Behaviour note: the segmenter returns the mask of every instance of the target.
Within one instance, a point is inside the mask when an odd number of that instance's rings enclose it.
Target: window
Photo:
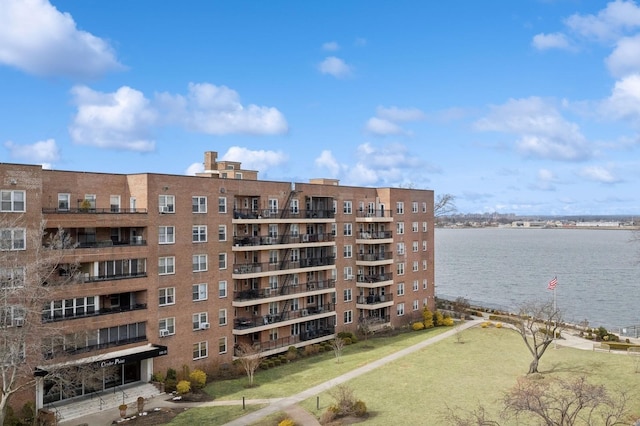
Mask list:
[[[427,241],[425,240],[426,241],[422,241],[422,249],[423,251],[427,251]]]
[[[227,213],[227,201],[226,197],[219,197],[218,200],[218,213]]]
[[[422,202],[422,212],[425,213],[427,212],[427,204],[426,202]]]
[[[337,212],[337,200],[333,200],[332,205],[332,209],[334,214],[338,213]]]
[[[428,286],[428,283],[427,279],[423,279],[423,289],[425,289],[426,290]]]
[[[405,312],[404,305],[404,303],[399,303],[397,306],[397,316],[403,316]]]
[[[23,228],[7,228],[3,229],[0,229],[0,250],[7,251],[22,250],[26,250],[26,230]]]
[[[337,225],[336,223],[332,223],[331,226],[331,235],[335,237],[337,234]]]
[[[0,289],[8,289],[19,288],[24,286],[25,267],[8,267],[6,268],[0,268]]]
[[[396,213],[399,214],[404,214],[404,202],[397,202],[396,205]]]
[[[414,280],[413,283],[413,290],[414,292],[419,290],[419,280]]]
[[[272,341],[277,341],[278,339],[278,330],[276,329],[271,329],[269,333],[269,340]]]
[[[273,265],[278,263],[278,251],[276,250],[270,250],[269,253],[269,263]]]
[[[94,314],[96,311],[96,296],[90,296],[86,297],[81,297],[47,302],[43,309],[42,316],[42,320],[56,320],[64,318],[71,318]],[[111,307],[119,307],[119,300],[111,301]]]
[[[413,311],[415,311],[419,310],[419,300],[414,300],[413,303],[413,307],[412,305]]]
[[[353,270],[351,266],[346,266],[348,267],[344,267],[343,272],[343,279],[345,280],[349,280],[353,279]]]
[[[26,195],[25,191],[11,190],[2,190],[0,193],[0,212],[25,212],[25,203]]]
[[[412,202],[412,213],[418,213],[418,202],[414,202],[416,201]]]
[[[206,341],[202,341],[204,342],[200,342],[193,344],[193,360],[196,360],[206,358],[208,355],[208,342]]]
[[[114,213],[116,213],[120,212],[120,209],[121,199],[120,195],[110,195],[110,211]]]
[[[412,222],[412,232],[416,233],[417,231],[418,233],[419,227],[419,223],[417,222]]]
[[[343,317],[344,324],[348,324],[353,322],[353,317],[352,310],[348,310],[344,312]]]
[[[162,213],[174,213],[175,211],[175,196],[171,195],[159,195],[159,212]]]
[[[24,308],[20,306],[8,306],[6,305],[0,308],[0,328],[2,327],[23,326],[26,312]]]
[[[220,337],[218,341],[218,346],[219,354],[223,354],[227,352],[227,337]]]
[[[397,234],[400,235],[404,234],[404,222],[398,222],[397,225]]]
[[[174,335],[175,333],[175,317],[171,317],[169,318],[163,318],[159,320],[158,324],[159,330],[167,330],[169,336],[170,335]]]
[[[175,257],[171,256],[172,257],[162,257],[158,258],[158,269],[159,275],[175,274]]]
[[[419,246],[418,241],[413,241],[412,244],[412,251],[414,252],[418,252],[419,248]]]
[[[207,226],[205,225],[195,225],[193,226],[192,227],[192,242],[197,243],[202,242],[206,242],[207,240]]]
[[[419,269],[419,262],[417,261],[413,261],[412,264],[412,270],[413,272],[417,272]]]
[[[221,241],[226,241],[227,239],[226,235],[227,231],[226,225],[219,225],[218,228],[218,240]]]
[[[94,194],[85,194],[83,203],[82,204],[83,209],[84,208],[85,204],[88,209],[95,210],[96,206],[96,195]]]
[[[400,296],[404,295],[405,293],[405,287],[404,283],[398,283],[397,286],[397,295]]]
[[[192,256],[192,271],[194,272],[198,272],[207,271],[207,255],[205,254],[198,254]]]
[[[290,254],[290,260],[292,263],[296,263],[299,262],[300,256],[300,250],[297,248],[293,248],[295,249],[291,249]]]
[[[206,283],[202,283],[200,284],[196,284],[192,285],[192,300],[195,301],[200,301],[207,300],[208,294],[207,284]]]
[[[192,199],[192,212],[195,213],[207,213],[207,197],[205,196],[193,196]]]
[[[405,266],[404,262],[402,262],[397,264],[397,274],[400,275],[404,275],[405,270]]]
[[[423,270],[427,270],[428,266],[427,261],[428,260],[424,259],[422,261],[422,268]]]
[[[343,213],[346,214],[352,214],[352,201],[344,201],[343,204]]]
[[[219,325],[222,326],[227,325],[227,309],[219,309]]]
[[[63,211],[68,211],[70,207],[70,194],[66,193],[59,193],[58,196],[58,210]]]
[[[160,226],[159,229],[159,244],[173,244],[175,241],[175,230],[173,226]]]
[[[350,223],[345,223],[343,228],[344,236],[351,236],[352,234],[352,224]]]
[[[199,312],[201,313],[196,313],[192,315],[192,329],[195,331],[202,330],[208,328],[208,316],[207,312]]]
[[[352,256],[352,245],[345,245],[343,250],[344,258],[351,258]]]
[[[236,172],[235,175],[235,179],[240,180],[242,180],[243,174],[240,172]]]
[[[405,253],[405,244],[402,242],[398,242],[397,245],[396,250],[398,255],[404,255]]]
[[[352,300],[352,289],[345,289],[343,292],[343,301],[346,302],[351,302]]]
[[[299,214],[299,200],[297,199],[292,199],[290,205],[290,212],[293,214]]]
[[[427,223],[428,222],[422,222],[422,231],[424,232],[428,232]]]
[[[278,211],[278,199],[274,198],[269,198],[268,201],[269,211],[268,209],[269,214],[276,215],[277,215]]]
[[[219,269],[226,269],[227,267],[227,254],[225,253],[219,253]]]
[[[224,298],[227,297],[227,281],[219,281],[218,285],[219,295],[220,298]]]
[[[159,305],[162,306],[171,305],[175,304],[175,289],[174,287],[170,287],[168,288],[160,288],[159,291]]]

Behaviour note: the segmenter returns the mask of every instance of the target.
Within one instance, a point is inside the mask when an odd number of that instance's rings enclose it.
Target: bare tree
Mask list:
[[[375,321],[374,317],[365,316],[359,318],[358,331],[362,335],[364,340],[368,340],[368,337],[373,334],[373,325]]]
[[[236,351],[239,361],[246,373],[249,380],[249,387],[254,387],[254,378],[255,372],[259,367],[263,357],[258,347],[245,342],[238,344]]]
[[[441,194],[436,197],[434,204],[434,217],[439,217],[456,212],[457,210],[455,203],[455,197],[451,194]]]
[[[0,218],[0,408],[0,424],[3,424],[10,401],[17,393],[34,385],[35,381],[34,370],[45,362],[43,352],[43,338],[55,335],[58,331],[51,327],[43,327],[42,320],[43,306],[52,296],[54,286],[49,285],[56,281],[60,284],[61,278],[55,273],[59,264],[72,246],[67,236],[61,231],[46,235],[43,222],[37,229],[29,229],[24,225],[22,217],[11,218],[7,216]],[[70,276],[63,279],[73,279]]]
[[[540,360],[550,345],[560,333],[563,325],[561,313],[554,305],[552,301],[547,302],[527,302],[520,307],[518,315],[514,320],[515,329],[522,338],[533,358],[529,367],[528,374],[537,373]]]
[[[337,337],[331,341],[331,346],[334,352],[337,364],[341,362],[341,358],[345,344],[345,340],[339,337]]]

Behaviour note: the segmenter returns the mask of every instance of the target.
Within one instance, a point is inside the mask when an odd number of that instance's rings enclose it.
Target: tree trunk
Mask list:
[[[539,359],[538,357],[534,357],[529,367],[529,370],[527,374],[529,374],[538,373],[538,369]]]
[[[4,422],[6,415],[8,398],[3,394],[0,398],[0,425],[4,425]]]

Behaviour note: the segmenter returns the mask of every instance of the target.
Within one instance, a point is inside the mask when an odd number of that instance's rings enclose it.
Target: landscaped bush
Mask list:
[[[348,332],[341,332],[339,333],[338,333],[337,337],[344,339],[346,338],[350,338],[352,342],[353,343],[357,343],[358,340],[355,334],[356,333]]]
[[[353,342],[351,338],[347,337],[343,338],[343,341],[345,345],[351,345]]]
[[[285,356],[288,361],[292,361],[296,359],[298,356],[298,352],[296,347],[294,346],[290,346],[288,349],[286,354],[285,355]]]
[[[423,330],[425,327],[424,323],[422,322],[416,322],[412,324],[412,329],[415,331]]]
[[[267,361],[262,361],[260,364],[260,369],[266,370],[269,369],[269,365]]]
[[[177,380],[177,375],[176,370],[172,368],[168,368],[167,370],[166,379],[172,379]]]
[[[366,415],[367,411],[367,408],[365,403],[361,400],[357,400],[354,405],[353,407],[354,413],[354,415],[358,417],[362,417]]]
[[[502,328],[503,324],[500,322],[499,322],[495,324],[495,327],[498,328]]]
[[[296,425],[294,421],[291,419],[288,418],[283,420],[278,423],[278,426],[294,426]]]
[[[178,394],[183,395],[189,393],[191,389],[191,384],[188,380],[182,380],[177,383],[176,390]]]
[[[281,360],[278,358],[273,358],[272,361],[274,364],[274,366],[278,366],[282,364]]]
[[[201,389],[204,388],[205,384],[206,384],[207,376],[205,372],[199,369],[194,369],[189,375],[189,379],[191,384],[193,388],[197,389]]]
[[[453,326],[454,324],[454,322],[453,318],[449,317],[450,316],[445,316],[442,321],[442,325],[445,326]]]
[[[433,314],[426,306],[423,311],[423,321],[425,328],[430,328],[434,327],[434,323]]]
[[[435,325],[437,326],[441,326],[445,325],[443,323],[444,318],[443,314],[439,311],[436,311],[434,315],[435,319],[434,317]]]
[[[176,379],[172,379],[166,378],[164,384],[165,382],[165,392],[170,393],[176,391],[177,384],[177,380]]]

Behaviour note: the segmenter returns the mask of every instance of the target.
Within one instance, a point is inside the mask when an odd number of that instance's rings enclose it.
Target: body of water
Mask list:
[[[632,242],[633,232],[621,230],[481,228],[480,228],[476,229],[435,229],[436,259],[436,295],[447,298],[463,297],[474,303],[514,310],[524,301],[553,299],[553,291],[547,289],[548,282],[557,275],[558,281],[556,291],[557,303],[567,322],[578,323],[587,319],[590,327],[603,326],[615,331],[619,328],[640,325],[640,241]]]

